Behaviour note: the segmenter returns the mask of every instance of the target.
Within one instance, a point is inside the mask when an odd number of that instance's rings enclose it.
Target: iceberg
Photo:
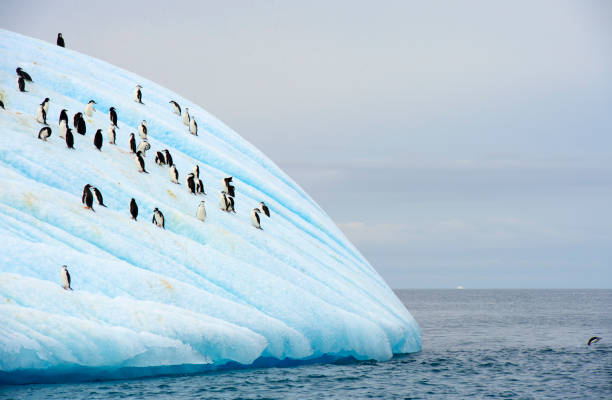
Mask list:
[[[311,197],[260,151],[198,105],[142,77],[90,56],[0,29],[0,97],[6,108],[0,110],[0,363],[0,384],[126,377],[221,368],[343,358],[387,360],[395,354],[421,351],[420,327],[386,283]],[[141,120],[147,120],[149,150],[144,158],[148,174],[139,173],[128,145],[130,131],[137,133]],[[58,115],[67,108],[71,127],[73,114],[83,111],[87,133],[83,136],[74,131],[74,150],[68,149],[60,134]],[[218,205],[223,177],[232,176],[235,189],[235,214],[222,211]],[[82,187],[89,182],[102,192],[106,208],[94,203],[94,213],[81,205]],[[46,142],[37,138],[41,125],[36,119],[37,106],[47,97],[51,100],[46,119],[53,133]],[[178,170],[180,185],[170,182],[169,167],[154,163],[155,152],[168,149]],[[198,136],[192,135],[168,102],[172,99],[188,110],[198,123]],[[198,164],[206,195],[190,194],[184,178]],[[250,212],[263,200],[272,212],[270,218],[261,214],[261,231],[252,226]],[[117,109],[116,146],[108,143],[109,107]],[[34,80],[26,83],[26,92],[18,92],[15,69],[21,66]],[[72,278],[72,291],[62,289],[60,277],[61,265],[67,265]],[[159,208],[165,216],[165,230],[151,223],[153,208]],[[105,141],[100,152],[93,145],[95,130],[102,129]],[[203,222],[196,218],[197,207],[204,199],[208,218]],[[138,221],[131,220],[129,205],[133,197],[139,206]],[[142,84],[143,104],[135,103],[132,92]],[[90,99],[97,101],[91,117],[85,115],[85,107]]]

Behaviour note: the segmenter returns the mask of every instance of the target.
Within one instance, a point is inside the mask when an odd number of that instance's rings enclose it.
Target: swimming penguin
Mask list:
[[[134,91],[134,101],[139,102],[137,103],[143,104],[142,101],[142,93],[141,91],[142,87],[141,85],[137,85]]]
[[[49,98],[45,98],[41,104],[42,105],[45,112],[46,113],[48,113],[49,103]]]
[[[165,165],[166,163],[163,152],[158,151],[156,152],[155,161],[156,163],[161,166],[161,165]]]
[[[20,92],[26,92],[25,87],[25,81],[23,77],[22,76],[18,76],[17,79],[17,85]]]
[[[117,122],[117,115],[116,111],[114,107],[110,107],[109,112],[109,118],[111,123],[118,129],[119,129]]]
[[[23,71],[21,67],[19,67],[16,69],[16,73],[26,81],[30,82],[34,82],[33,81],[31,77],[27,72]]]
[[[265,202],[260,202],[259,208],[261,212],[267,216],[269,219],[270,215],[270,211],[268,207],[263,203]]]
[[[224,193],[220,193],[219,200],[220,209],[227,212],[228,206],[227,196]]]
[[[143,157],[146,157],[146,151],[150,150],[151,146],[147,140],[144,140],[140,142],[136,150],[141,152]]]
[[[190,133],[197,136],[197,130],[198,132],[197,124],[194,117],[190,119],[189,129]]]
[[[197,209],[196,215],[197,219],[204,222],[206,219],[205,201],[201,201]]]
[[[110,124],[108,129],[107,131],[109,144],[116,144],[116,133],[114,127],[114,125]]]
[[[67,128],[65,134],[65,140],[66,144],[69,149],[74,149],[74,138],[72,132],[70,128]]]
[[[85,107],[85,113],[88,117],[92,117],[94,110],[95,112],[94,105],[94,104],[98,104],[93,100],[90,100],[86,106]]]
[[[233,185],[231,185],[231,183],[233,179],[234,178],[230,176],[230,177],[223,178],[222,185],[222,192],[227,194],[232,197],[235,197],[235,189]]]
[[[129,142],[130,151],[135,154],[137,150],[136,146],[135,137],[134,133],[130,133]]]
[[[57,42],[57,46],[61,47],[65,47],[65,42],[63,36],[62,38],[62,33],[58,33],[57,39],[56,44]]]
[[[194,176],[196,179],[199,178],[199,166],[196,164],[192,171],[194,175]]]
[[[197,179],[195,180],[196,188],[196,193],[199,194],[206,194],[204,190],[204,186],[202,181],[201,179]]]
[[[174,184],[179,184],[178,178],[178,176],[179,178],[177,169],[175,165],[172,165],[170,168],[170,176],[171,182],[176,183]]]
[[[101,193],[96,187],[92,187],[93,193],[99,205],[104,206],[102,207],[107,207],[107,206],[103,204],[103,197]]]
[[[185,112],[183,114],[182,119],[184,124],[188,126],[189,126],[190,120],[189,109],[187,108],[185,108]]]
[[[63,265],[62,268],[61,275],[62,287],[66,290],[73,290],[71,287],[71,278],[66,265]]]
[[[138,211],[138,207],[136,202],[134,198],[132,198],[130,202],[130,210],[131,218],[136,221],[137,221]]]
[[[100,152],[103,144],[103,139],[102,130],[98,128],[94,136],[94,140],[93,142],[96,148],[97,148]]]
[[[82,202],[85,206],[86,209],[91,209],[93,212],[93,196],[90,190],[91,186],[90,184],[86,184],[83,189]]]
[[[161,228],[165,229],[165,224],[164,217],[161,211],[158,210],[158,208],[155,208],[153,212],[153,216],[152,223]]]
[[[147,125],[146,120],[143,120],[139,126],[138,129],[139,137],[140,135],[141,139],[147,139]]]
[[[164,152],[166,164],[171,167],[171,166],[175,165],[173,163],[173,160],[171,156],[169,151],[166,149],[165,148]]]
[[[260,210],[258,208],[254,208],[251,213],[251,219],[253,226],[257,228],[258,229],[262,229],[260,223],[260,219],[259,214]]]
[[[176,102],[172,100],[169,102],[172,106],[173,112],[178,115],[180,116],[181,114],[181,109],[180,105]]]
[[[236,213],[235,208],[235,202],[234,198],[230,196],[226,196],[227,202],[227,211]]]
[[[589,346],[598,342],[601,340],[601,337],[594,336],[589,339],[587,345]]]
[[[66,109],[62,109],[60,112],[59,119],[58,123],[61,124],[62,121],[65,121],[67,127],[68,125],[68,116],[67,111]]]
[[[186,182],[187,186],[190,191],[192,194],[196,194],[195,187],[194,173],[190,173],[187,175]]]
[[[43,139],[41,140],[46,141],[49,136],[50,138],[52,131],[51,133],[51,128],[47,126],[48,127],[45,127],[41,128],[38,134],[38,139]]]
[[[135,162],[138,168],[139,172],[143,173],[148,173],[145,169],[145,163],[140,151],[137,151],[134,157]]]
[[[38,106],[37,111],[36,118],[37,122],[47,125],[46,118],[46,112],[44,109],[44,104],[42,103]]]
[[[59,136],[60,138],[64,138],[66,137],[66,133],[69,128],[68,129],[67,121],[63,120],[61,120],[59,124]]]

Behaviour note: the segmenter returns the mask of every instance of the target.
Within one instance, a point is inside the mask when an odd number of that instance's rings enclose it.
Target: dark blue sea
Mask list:
[[[387,362],[361,362],[346,360],[330,364],[305,365],[292,367],[231,370],[195,375],[165,376],[155,378],[70,384],[7,386],[0,387],[0,399],[96,399],[117,398],[140,399],[300,399],[323,398],[457,399],[476,398],[547,399],[612,399],[612,290],[398,290],[397,294],[421,325],[424,349],[418,354],[399,355]],[[591,336],[602,336],[601,342],[589,347],[585,344]]]

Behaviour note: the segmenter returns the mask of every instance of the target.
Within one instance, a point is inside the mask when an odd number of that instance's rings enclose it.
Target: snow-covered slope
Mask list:
[[[395,354],[421,350],[419,326],[386,284],[317,204],[271,160],[214,117],[190,101],[139,76],[83,54],[0,29],[0,93],[6,109],[0,111],[0,378],[1,382],[42,381],[51,376],[103,375],[142,374],[213,368],[232,362],[248,365],[263,360],[310,359],[331,356],[384,360]],[[97,102],[95,114],[87,120],[87,134],[83,137],[73,130],[76,150],[69,150],[58,134],[59,110],[67,108],[71,127],[73,114],[84,109],[90,98]],[[145,159],[148,175],[138,172],[128,146],[128,137],[143,119],[148,122],[150,149]],[[218,198],[224,176],[233,176],[236,189],[236,214],[220,211]],[[94,205],[95,213],[81,205],[82,188],[87,182],[101,189],[107,208]],[[36,109],[45,97],[51,98],[47,119],[53,133],[46,143],[36,137],[42,125],[35,120]],[[154,164],[155,151],[169,149],[179,172],[180,186],[169,182],[169,167]],[[199,135],[194,137],[170,107],[170,99],[189,109],[199,125]],[[184,177],[198,163],[207,196],[189,194]],[[252,227],[249,213],[263,200],[273,212],[271,218],[262,217],[262,231]],[[118,111],[117,146],[107,143],[108,110],[113,105]],[[17,90],[15,68],[21,66],[35,81],[26,85],[26,94]],[[74,291],[63,290],[60,284],[61,265],[68,265]],[[166,215],[165,231],[151,224],[152,211],[156,206]],[[106,136],[101,153],[93,145],[93,133],[100,127]],[[129,202],[133,196],[141,209],[137,223],[130,219]],[[208,217],[204,223],[194,217],[200,200],[205,200]],[[135,85],[142,84],[144,106],[132,100]]]

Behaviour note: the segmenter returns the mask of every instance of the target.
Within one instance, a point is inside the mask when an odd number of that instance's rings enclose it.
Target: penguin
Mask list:
[[[220,193],[219,200],[220,209],[224,211],[227,211],[228,205],[227,197],[224,193]]]
[[[76,129],[78,134],[85,135],[86,133],[86,124],[81,112],[79,112],[74,116],[73,120],[73,124],[75,129]]]
[[[71,287],[71,278],[66,265],[62,265],[61,277],[62,285],[63,289],[68,290],[73,290]]]
[[[98,128],[94,136],[94,140],[93,142],[96,148],[97,148],[100,152],[103,144],[103,139],[102,130]]]
[[[62,33],[58,33],[57,40],[56,42],[57,46],[64,48],[65,46],[65,42],[63,36],[62,38]]]
[[[197,180],[199,177],[199,166],[196,164],[192,171],[194,175],[194,176]]]
[[[93,100],[90,100],[86,106],[85,107],[85,113],[88,117],[92,117],[94,111],[96,111],[94,108],[94,104],[98,104]]]
[[[0,108],[4,110],[5,108],[5,106],[2,100],[0,100]]]
[[[153,212],[153,216],[152,223],[161,228],[165,229],[165,224],[164,217],[161,211],[158,210],[158,208],[155,208]]]
[[[60,132],[59,133],[59,137],[64,138],[65,138],[67,130],[69,129],[66,120],[61,120],[59,124],[59,128]]]
[[[169,151],[166,148],[164,151],[166,164],[171,167],[171,166],[175,165],[173,163],[173,160],[171,156]]]
[[[76,129],[81,115],[83,115],[79,112],[77,112],[73,117],[73,128],[75,128]]]
[[[46,112],[44,109],[44,103],[42,103],[38,106],[37,110],[36,119],[39,123],[47,125],[46,118]]]
[[[117,115],[116,111],[114,107],[110,107],[109,112],[109,118],[111,123],[118,129],[119,129],[117,122]]]
[[[188,126],[189,126],[190,120],[189,109],[187,108],[185,108],[185,112],[183,114],[182,119],[184,124]]]
[[[49,102],[49,98],[45,98],[41,104],[42,105],[46,115],[47,112],[48,114]]]
[[[38,139],[43,139],[41,140],[46,141],[48,137],[50,137],[52,132],[50,127],[46,126],[48,127],[45,127],[41,128],[38,134]]]
[[[263,203],[265,202],[260,202],[259,208],[261,212],[267,216],[269,219],[270,215],[270,211],[268,207]]]
[[[16,69],[16,73],[26,81],[30,82],[34,82],[33,81],[31,77],[27,72],[23,71],[21,67],[19,67]]]
[[[139,102],[137,103],[143,104],[142,101],[142,93],[141,91],[142,87],[141,85],[137,85],[134,91],[134,101]]]
[[[196,214],[197,219],[203,222],[207,219],[206,218],[205,202],[202,200],[199,205],[197,209]]]
[[[142,138],[140,139],[146,140],[147,138],[147,125],[146,120],[143,120],[141,124],[139,125],[138,130],[139,136]]]
[[[227,211],[236,213],[235,208],[235,202],[234,198],[230,196],[226,196],[228,206],[227,207]]]
[[[66,109],[62,109],[60,112],[59,119],[58,123],[61,124],[62,121],[65,121],[67,127],[68,125],[68,116],[67,111]]]
[[[145,163],[140,151],[137,151],[134,157],[135,162],[137,165],[139,172],[149,173],[145,170]]]
[[[141,152],[143,157],[146,157],[146,151],[150,150],[151,146],[147,140],[144,140],[140,142],[136,150]]]
[[[595,337],[592,337],[588,340],[587,345],[589,346],[598,342],[601,340],[601,337],[593,336]]]
[[[86,184],[83,190],[82,201],[83,205],[84,203],[86,209],[92,209],[90,210],[95,211],[93,208],[93,196],[90,190],[91,186],[90,184]]]
[[[136,147],[135,137],[134,133],[130,133],[129,142],[129,146],[131,153],[133,153],[135,154],[137,150]]]
[[[262,229],[261,227],[259,214],[260,210],[258,208],[254,208],[251,213],[251,219],[253,226],[257,228],[258,229]]]
[[[156,153],[155,162],[159,165],[165,165],[166,163],[163,152],[157,151]]]
[[[74,138],[72,132],[70,128],[67,128],[65,134],[65,140],[66,144],[69,149],[74,149]]]
[[[137,221],[138,211],[138,207],[136,202],[134,198],[132,198],[130,202],[130,210],[131,218],[135,221]]]
[[[197,124],[194,117],[190,119],[189,129],[190,133],[197,136],[197,130],[198,132]]]
[[[104,206],[102,207],[107,207],[107,206],[103,204],[103,197],[100,191],[96,187],[92,187],[93,193],[99,205]]]
[[[231,185],[231,183],[233,179],[234,178],[230,176],[223,179],[222,184],[222,188],[223,186],[222,192],[227,194],[232,197],[235,197],[235,189],[233,185]]]
[[[172,105],[173,112],[178,115],[180,116],[181,114],[181,109],[180,105],[176,102],[172,100],[168,102]]]
[[[25,87],[25,81],[23,77],[22,76],[18,76],[17,79],[17,85],[20,92],[26,92]]]
[[[196,179],[196,193],[199,194],[203,194],[205,195],[204,187],[203,183],[201,179]]]
[[[190,173],[187,175],[186,182],[187,186],[191,193],[195,195],[196,194],[195,187],[194,173]]]
[[[109,144],[116,144],[116,133],[114,127],[114,125],[110,124],[108,129],[107,131]]]
[[[176,183],[174,184],[179,184],[178,178],[179,178],[178,172],[176,166],[174,165],[173,164],[170,168],[170,176],[171,182]]]

